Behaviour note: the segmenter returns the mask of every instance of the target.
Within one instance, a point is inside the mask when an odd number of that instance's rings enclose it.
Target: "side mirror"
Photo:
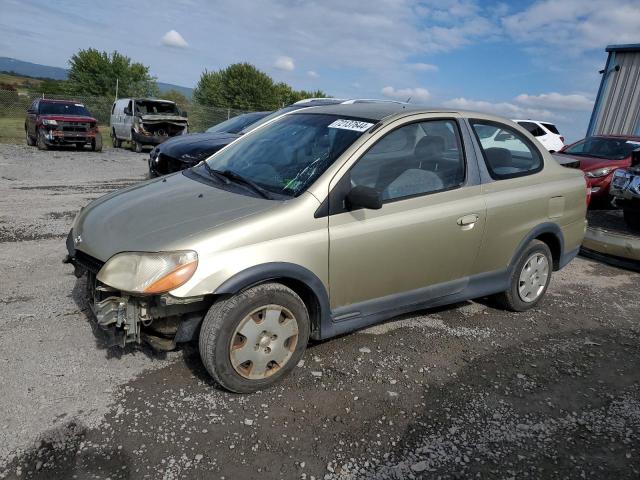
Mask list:
[[[376,189],[365,186],[354,186],[346,197],[346,205],[351,211],[359,208],[374,209],[374,210],[381,209],[382,205],[382,201],[381,194]]]
[[[125,107],[124,110],[124,114],[127,115],[131,115],[132,113],[130,108],[129,107]]]

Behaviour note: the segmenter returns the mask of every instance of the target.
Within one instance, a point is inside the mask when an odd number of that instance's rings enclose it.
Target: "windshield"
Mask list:
[[[347,118],[324,114],[294,114],[285,116],[249,136],[241,138],[206,161],[209,168],[221,172],[229,171],[251,181],[269,192],[281,195],[296,196],[303,192],[357,139],[376,122],[375,121]],[[201,171],[206,174],[204,167]]]
[[[86,108],[83,104],[77,103],[54,103],[40,102],[39,107],[39,113],[46,115],[66,115],[87,116],[91,116],[90,112]]]
[[[267,115],[270,112],[256,112],[236,116],[213,126],[205,131],[209,133],[221,133],[221,132],[237,134],[246,127],[254,123]]]
[[[302,109],[303,107],[291,105],[280,109],[275,111],[256,122],[247,126],[239,133],[243,134],[247,133],[269,121],[279,116],[289,112]]]
[[[622,138],[589,137],[581,141],[566,149],[563,153],[581,156],[588,156],[602,158],[612,160],[620,160],[630,156],[632,152],[640,147],[640,142],[629,140]]]
[[[172,102],[151,101],[147,100],[139,100],[135,102],[137,112],[143,115],[148,114],[177,114],[179,113],[176,105]]]

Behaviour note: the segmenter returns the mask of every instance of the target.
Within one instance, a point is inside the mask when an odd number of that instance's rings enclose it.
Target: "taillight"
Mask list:
[[[565,142],[565,138],[562,136],[560,136],[560,139],[563,144]]]
[[[587,178],[586,175],[582,178],[584,178],[586,191],[586,203],[587,207],[589,207],[591,198],[591,188],[589,187],[589,183]]]

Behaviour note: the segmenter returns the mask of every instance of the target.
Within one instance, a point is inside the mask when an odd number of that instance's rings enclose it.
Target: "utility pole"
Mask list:
[[[118,100],[118,94],[119,80],[120,79],[116,78],[116,83],[115,96],[115,100]]]

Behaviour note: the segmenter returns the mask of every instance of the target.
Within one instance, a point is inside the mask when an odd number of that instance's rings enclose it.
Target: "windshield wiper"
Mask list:
[[[202,162],[210,176],[214,177],[219,180],[228,185],[230,182],[229,178],[221,172],[210,167],[206,160]]]
[[[246,178],[239,174],[231,170],[218,171],[212,169],[216,174],[224,176],[228,181],[229,179],[247,186],[264,198],[267,199],[274,199],[270,192],[257,184],[251,180]]]

